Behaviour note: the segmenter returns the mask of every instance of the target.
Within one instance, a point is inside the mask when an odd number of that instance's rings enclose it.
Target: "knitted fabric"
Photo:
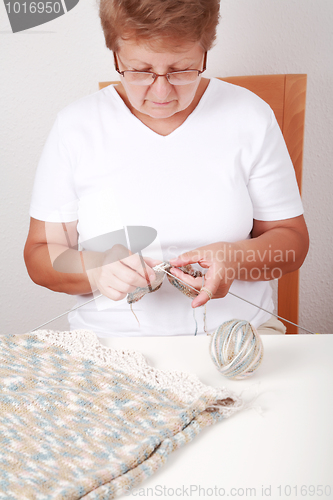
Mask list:
[[[95,334],[87,331],[57,332],[39,330],[32,334],[0,336],[0,499],[73,500],[79,499],[104,500],[126,493],[162,466],[171,452],[189,442],[204,428],[223,420],[242,408],[241,399],[224,388],[214,388],[202,384],[196,376],[176,371],[162,371],[149,366],[140,352],[110,349],[100,344]]]
[[[127,302],[131,304],[140,300],[143,296],[147,294],[158,290],[162,285],[164,278],[165,274],[163,270],[168,271],[173,267],[169,262],[165,261],[163,263],[153,267],[156,277],[153,283],[152,287],[147,286],[145,287],[138,287],[132,292],[127,295]],[[177,288],[177,289],[190,298],[194,298],[198,295],[199,291],[196,292],[192,289],[184,284],[179,280],[175,277],[171,277],[168,273],[167,277],[170,283]],[[190,275],[194,277],[202,277],[201,271],[196,270],[189,264],[185,266],[176,267],[185,273]]]

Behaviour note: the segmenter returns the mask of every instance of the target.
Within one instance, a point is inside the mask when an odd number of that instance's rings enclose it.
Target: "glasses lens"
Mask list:
[[[139,85],[150,85],[153,83],[154,79],[152,74],[148,72],[128,71],[124,71],[124,77],[127,82],[132,84]]]
[[[198,71],[194,70],[193,71],[189,70],[187,71],[179,72],[175,72],[169,73],[168,78],[169,82],[173,85],[182,85],[189,84],[196,81],[199,75],[198,76]]]

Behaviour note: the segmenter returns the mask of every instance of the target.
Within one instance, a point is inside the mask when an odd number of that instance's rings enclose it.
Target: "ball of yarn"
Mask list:
[[[224,376],[234,379],[242,379],[251,375],[257,369],[261,362],[263,357],[263,345],[260,336],[256,330],[249,322],[240,320],[232,320],[224,323],[218,327],[211,337],[210,346],[210,353],[213,361],[217,368]]]

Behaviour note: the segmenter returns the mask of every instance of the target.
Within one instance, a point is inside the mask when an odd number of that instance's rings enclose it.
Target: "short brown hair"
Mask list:
[[[220,0],[100,0],[100,17],[107,47],[116,53],[120,39],[132,39],[149,44],[157,50],[171,44],[176,49],[180,42],[199,42],[205,51],[211,49],[216,38],[216,30],[219,20],[219,6]]]

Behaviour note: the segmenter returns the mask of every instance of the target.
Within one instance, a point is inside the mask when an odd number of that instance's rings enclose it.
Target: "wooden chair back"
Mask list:
[[[220,78],[221,80],[244,87],[256,94],[269,104],[274,112],[284,137],[294,167],[299,188],[301,193],[302,181],[302,173],[303,151],[306,93],[307,74],[280,74],[278,75],[261,75]],[[285,275],[279,280],[278,289],[278,315],[298,324],[299,308],[299,270]],[[285,322],[287,333],[299,333],[297,328]],[[116,84],[120,82],[101,82],[98,87],[101,89],[111,84]]]

